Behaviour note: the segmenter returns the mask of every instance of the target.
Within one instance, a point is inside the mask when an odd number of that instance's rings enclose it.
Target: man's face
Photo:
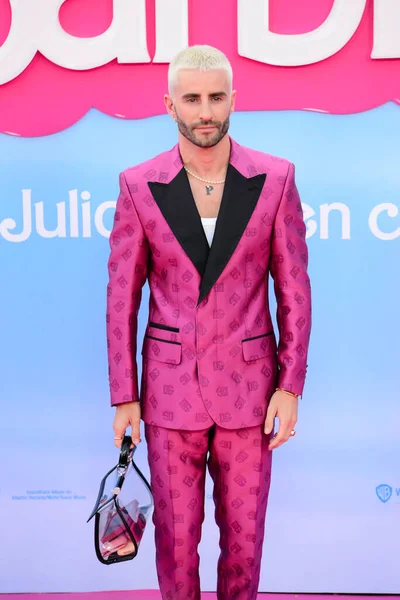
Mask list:
[[[218,144],[228,131],[230,115],[234,108],[235,92],[231,91],[228,76],[225,71],[219,69],[207,71],[186,69],[179,71],[176,83],[171,91],[171,96],[166,96],[167,111],[176,118],[180,132],[184,137],[197,146],[203,148],[209,148]]]

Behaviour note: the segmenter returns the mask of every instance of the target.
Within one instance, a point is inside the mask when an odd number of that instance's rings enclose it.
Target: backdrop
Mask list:
[[[99,479],[116,462],[107,376],[105,325],[108,243],[118,189],[118,172],[174,145],[177,131],[171,119],[162,115],[162,100],[145,114],[148,89],[142,69],[162,69],[165,76],[167,65],[116,65],[79,71],[57,65],[39,53],[20,75],[6,73],[1,53],[6,41],[0,49],[2,128],[0,151],[1,362],[1,392],[0,449],[2,460],[0,507],[2,526],[0,592],[35,592],[157,588],[152,524],[146,534],[138,559],[107,569],[94,556],[92,524],[85,524],[95,501]],[[398,557],[400,511],[399,358],[399,218],[400,110],[388,82],[382,98],[377,67],[398,69],[397,56],[378,64],[371,57],[372,3],[364,3],[363,21],[349,45],[368,42],[363,51],[364,66],[371,63],[373,75],[365,73],[364,93],[343,87],[336,107],[322,104],[331,98],[327,90],[314,98],[316,105],[295,104],[303,83],[298,70],[313,68],[283,65],[253,63],[266,70],[253,101],[245,82],[235,86],[248,104],[233,115],[230,133],[240,143],[294,161],[307,225],[313,300],[313,322],[306,385],[300,407],[296,438],[274,452],[260,591],[297,592],[398,593],[400,589]],[[138,77],[143,84],[140,97],[132,88],[131,113],[117,118],[99,106],[71,114],[83,76],[109,77],[111,68],[125,69],[117,75],[129,87]],[[215,590],[219,535],[214,522],[210,480],[207,480],[206,517],[201,545],[201,573],[204,590]],[[293,95],[276,95],[272,102],[283,102],[281,111],[260,101],[269,102],[270,68],[293,86]],[[47,81],[46,109],[31,112],[29,100],[36,76],[39,88]],[[327,14],[320,13],[315,28],[342,3],[303,1],[303,8],[310,19],[322,4]],[[328,69],[347,47],[331,58],[313,65],[319,72],[307,75],[317,90],[325,62]],[[61,95],[61,76],[78,77],[71,88],[64,87],[64,100],[49,101],[50,91]],[[148,289],[146,284],[140,315],[140,340],[147,320]],[[148,474],[144,441],[136,453],[140,467]],[[23,0],[15,3],[14,25],[3,30],[9,42]],[[188,41],[219,44],[201,31]],[[289,17],[279,23],[283,33],[294,34]],[[232,2],[226,26],[236,22],[236,3]],[[226,50],[233,62],[240,59],[237,47]],[[114,113],[125,97],[116,89]],[[10,18],[10,4],[4,2],[0,9]],[[147,14],[153,20],[157,3]],[[64,3],[47,1],[47,8]],[[104,3],[104,19],[111,4]],[[143,114],[133,114],[139,105]]]

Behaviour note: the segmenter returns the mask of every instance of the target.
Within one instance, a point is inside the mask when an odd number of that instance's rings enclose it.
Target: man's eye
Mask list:
[[[189,98],[187,101],[191,103],[193,103],[197,101],[197,99],[195,98]]]
[[[219,101],[223,100],[222,99],[221,97],[213,97],[213,100],[218,102]]]

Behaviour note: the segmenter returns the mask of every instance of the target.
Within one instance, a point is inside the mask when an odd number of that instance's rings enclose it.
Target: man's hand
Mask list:
[[[140,419],[141,415],[139,402],[127,402],[116,406],[116,411],[113,424],[114,434],[116,438],[121,438],[121,439],[115,439],[114,442],[116,447],[121,448],[122,440],[126,430],[130,425],[132,429],[132,440],[135,445],[138,445],[141,440],[140,437]]]
[[[264,429],[265,434],[269,434],[273,429],[275,416],[279,418],[279,428],[277,434],[276,432],[269,444],[268,449],[272,450],[278,447],[287,441],[291,437],[290,433],[297,421],[298,399],[293,396],[282,391],[276,391],[271,398],[267,412]]]

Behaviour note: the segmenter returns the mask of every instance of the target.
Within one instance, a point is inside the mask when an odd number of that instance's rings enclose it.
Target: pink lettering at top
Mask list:
[[[113,4],[112,0],[12,0],[0,0],[0,131],[16,135],[29,136],[45,135],[65,129],[77,121],[92,107],[117,118],[134,119],[165,113],[162,96],[166,90],[168,63],[180,49],[196,43],[215,45],[228,55],[234,70],[234,86],[238,91],[237,110],[276,110],[293,109],[319,111],[338,114],[365,111],[390,101],[400,103],[400,3],[396,0],[264,0],[204,0],[200,2],[128,0]]]

